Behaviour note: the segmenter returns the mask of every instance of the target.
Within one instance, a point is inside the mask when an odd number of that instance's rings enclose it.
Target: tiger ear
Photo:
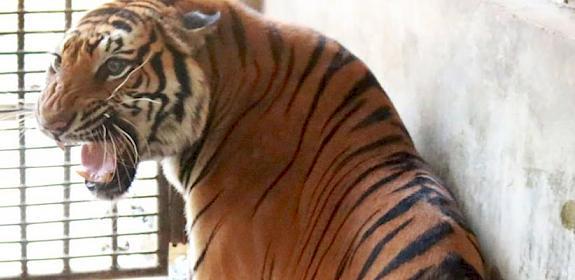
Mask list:
[[[183,53],[190,55],[194,55],[198,49],[205,45],[206,36],[214,32],[220,19],[221,15],[219,11],[212,14],[209,14],[198,11],[193,11],[182,15],[182,14],[177,15],[177,13],[165,14],[160,18],[158,28],[163,32],[168,43]]]
[[[221,18],[221,14],[218,10],[215,14],[208,14],[198,11],[195,11],[184,14],[183,19],[184,27],[190,31],[199,32],[211,31],[210,29],[216,28],[215,27]]]

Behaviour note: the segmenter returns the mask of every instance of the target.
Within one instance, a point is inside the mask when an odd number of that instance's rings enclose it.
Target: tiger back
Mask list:
[[[190,242],[190,275],[195,279],[484,279],[484,267],[477,241],[458,209],[453,196],[419,155],[393,104],[366,65],[337,42],[311,30],[273,21],[232,0],[118,0],[88,13],[64,41],[57,57],[59,65],[49,71],[48,84],[38,105],[39,122],[47,134],[61,142],[88,141],[92,146],[86,154],[86,162],[97,156],[102,142],[115,141],[122,144],[114,152],[115,170],[90,169],[83,174],[90,190],[101,198],[114,199],[128,191],[138,162],[152,159],[161,160],[167,178],[181,193],[186,202],[187,230]],[[109,63],[113,59],[127,61],[123,67]]]

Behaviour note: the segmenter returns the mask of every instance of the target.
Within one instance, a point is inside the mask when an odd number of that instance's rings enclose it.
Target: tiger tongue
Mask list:
[[[84,169],[84,170],[76,172],[81,176],[88,181],[96,183],[108,183],[112,181],[116,166],[116,159],[114,154],[108,149],[106,152],[106,147],[101,143],[88,143],[82,145],[81,156],[81,163]]]

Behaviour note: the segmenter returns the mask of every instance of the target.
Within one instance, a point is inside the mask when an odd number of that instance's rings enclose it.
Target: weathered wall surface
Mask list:
[[[395,103],[423,155],[454,189],[471,224],[478,234],[488,261],[496,267],[505,279],[575,279],[575,123],[575,11],[550,0],[425,0],[268,0],[265,5],[265,12],[272,17],[313,27],[337,39],[370,65]]]

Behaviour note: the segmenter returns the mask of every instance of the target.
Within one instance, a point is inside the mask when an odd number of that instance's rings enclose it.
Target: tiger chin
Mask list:
[[[127,192],[135,179],[138,163],[148,160],[161,161],[167,179],[182,195],[186,203],[187,230],[190,243],[190,275],[196,279],[483,279],[485,272],[479,243],[458,208],[454,196],[419,155],[392,102],[367,66],[337,42],[311,30],[269,20],[235,0],[116,0],[89,12],[70,30],[54,52],[45,87],[37,105],[37,117],[40,129],[60,145],[82,144],[82,170],[78,171],[90,191],[101,199],[117,199]]]

